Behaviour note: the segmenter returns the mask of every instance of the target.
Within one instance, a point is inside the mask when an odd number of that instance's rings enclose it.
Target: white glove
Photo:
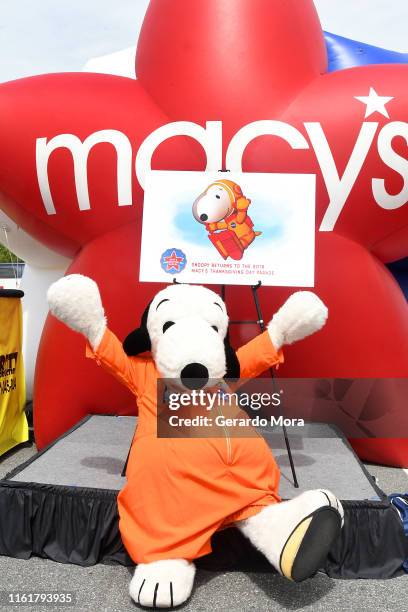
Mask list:
[[[89,341],[93,349],[96,349],[101,341],[107,326],[106,319],[98,287],[94,280],[79,274],[73,274],[64,277],[52,284],[48,290],[47,294],[47,298],[50,310],[53,315],[72,329],[83,334]]]
[[[300,291],[291,295],[274,316],[268,326],[268,330],[274,347],[278,350],[284,345],[291,344],[308,336],[321,329],[326,322],[328,315],[328,309],[318,296],[309,291]]]

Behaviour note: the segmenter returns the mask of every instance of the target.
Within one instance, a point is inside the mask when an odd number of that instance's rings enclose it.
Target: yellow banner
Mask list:
[[[22,352],[22,310],[20,297],[0,297],[0,455],[17,445],[28,440],[28,425],[24,410],[25,404],[25,382]]]

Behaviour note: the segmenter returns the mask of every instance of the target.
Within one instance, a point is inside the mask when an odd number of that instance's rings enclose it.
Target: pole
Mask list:
[[[295,468],[288,435],[286,427],[283,422],[282,428],[288,455],[293,478],[294,486],[295,488],[299,488],[299,486]],[[258,323],[261,331],[265,331],[265,325],[262,314],[259,301],[258,290],[262,284],[260,280],[257,285],[251,287],[254,299],[258,319]],[[269,371],[272,379],[273,389],[276,392],[276,381],[275,374],[273,368],[270,368]]]
[[[265,325],[259,301],[258,290],[261,286],[261,281],[259,281],[257,285],[251,286],[253,296],[257,315],[257,321],[247,320],[239,320],[230,321],[230,324],[258,324],[261,332],[265,331]],[[291,469],[293,479],[294,487],[299,489],[299,486],[291,449],[286,427],[283,422],[282,428]],[[273,390],[275,393],[276,389],[276,377],[273,368],[269,368],[270,375],[272,380]],[[221,297],[225,302],[226,289],[225,285],[221,285]]]

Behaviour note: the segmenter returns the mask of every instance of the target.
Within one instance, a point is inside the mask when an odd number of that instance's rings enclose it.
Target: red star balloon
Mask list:
[[[94,74],[55,74],[23,79],[0,86],[0,185],[3,210],[33,236],[60,253],[75,257],[69,271],[87,274],[99,283],[112,330],[122,337],[137,325],[141,312],[158,287],[137,283],[143,174],[151,163],[155,169],[196,170],[223,166],[253,172],[301,172],[317,174],[316,291],[329,306],[329,322],[324,331],[288,349],[286,362],[280,371],[282,376],[354,377],[406,377],[408,373],[408,318],[405,298],[384,264],[408,255],[407,65],[366,66],[328,74],[326,50],[322,31],[312,0],[285,0],[151,0],[140,36],[136,61],[137,80]],[[36,437],[41,448],[90,411],[129,414],[135,410],[131,395],[84,358],[84,341],[50,317],[46,323],[38,357],[34,398]],[[393,464],[408,464],[408,441],[381,439],[355,442],[362,457]],[[253,305],[247,289],[235,287],[226,293],[232,318],[253,318]],[[260,296],[268,318],[292,290],[268,288]],[[242,325],[236,333],[235,344],[246,341],[256,330]],[[374,434],[381,438],[384,415],[371,424]]]

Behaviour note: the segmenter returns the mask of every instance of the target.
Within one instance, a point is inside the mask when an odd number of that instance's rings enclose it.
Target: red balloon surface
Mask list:
[[[137,282],[143,193],[134,170],[136,154],[146,137],[161,126],[173,121],[194,122],[204,127],[207,121],[222,121],[224,157],[233,136],[250,122],[276,120],[285,135],[262,135],[262,131],[244,149],[242,166],[245,171],[313,173],[317,175],[316,291],[329,306],[329,321],[324,331],[288,349],[281,376],[346,377],[408,377],[408,320],[406,299],[384,264],[408,255],[407,161],[408,65],[367,66],[327,74],[326,51],[321,27],[312,0],[275,0],[151,0],[140,37],[136,62],[138,80],[86,73],[45,75],[6,83],[0,87],[0,172],[1,208],[27,232],[60,253],[75,257],[69,272],[85,273],[98,281],[111,328],[121,337],[135,327],[148,300],[159,287]],[[136,410],[131,394],[85,359],[83,340],[49,316],[44,330],[37,362],[34,403],[36,438],[40,449],[89,412],[131,414]],[[119,142],[132,165],[132,191],[119,198],[117,184],[117,151],[110,141],[90,146],[86,174],[90,207],[80,205],[72,152],[62,146],[48,155],[48,177],[53,209],[40,190],[35,151],[59,135],[72,135],[82,141],[102,130],[121,132],[131,144],[131,154],[124,139]],[[160,144],[152,159],[156,169],[204,170],[206,154],[195,140],[180,135]],[[408,440],[383,439],[379,428],[375,439],[354,441],[361,458],[397,465],[408,465]],[[227,300],[232,318],[254,318],[253,307],[247,288],[229,288]],[[264,288],[260,295],[266,319],[294,289]],[[236,346],[258,331],[247,325],[233,330]],[[287,141],[290,127],[301,148],[292,148]],[[356,97],[369,97],[365,103]]]

